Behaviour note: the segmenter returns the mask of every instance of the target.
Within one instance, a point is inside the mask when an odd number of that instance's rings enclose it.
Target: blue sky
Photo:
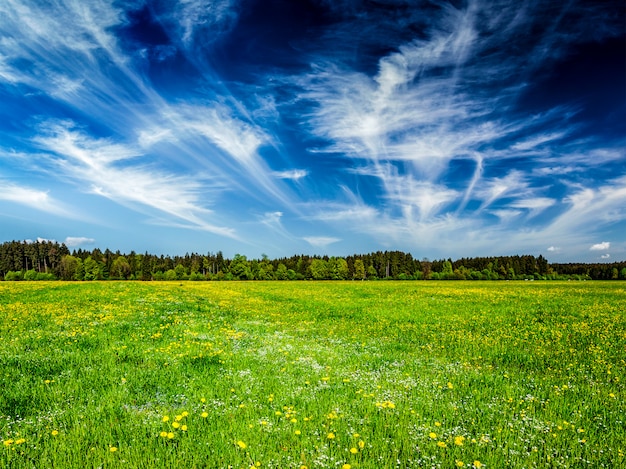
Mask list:
[[[541,253],[552,262],[609,261],[626,259],[626,40],[623,1],[482,0],[461,2],[382,0],[166,0],[142,1],[58,0],[54,2],[3,0],[0,4],[0,241],[44,238],[66,243],[69,247],[174,254],[223,250],[224,254],[279,257],[302,253],[338,255],[400,249],[422,259]]]

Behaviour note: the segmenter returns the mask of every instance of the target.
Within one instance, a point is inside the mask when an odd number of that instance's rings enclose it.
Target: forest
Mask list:
[[[215,280],[373,280],[384,279],[409,280],[626,280],[626,261],[607,263],[572,263],[566,264],[550,263],[542,256],[524,255],[432,260],[415,258],[409,253],[398,251],[379,251],[367,254],[355,254],[343,257],[313,256],[301,254],[272,260],[265,255],[258,259],[250,259],[237,253],[232,259],[225,258],[220,251],[203,254],[193,253],[182,256],[170,256],[131,252],[124,254],[96,248],[92,250],[79,249],[71,251],[62,242],[34,241],[11,241],[0,244],[0,280],[8,281],[31,280],[190,280],[194,281]]]

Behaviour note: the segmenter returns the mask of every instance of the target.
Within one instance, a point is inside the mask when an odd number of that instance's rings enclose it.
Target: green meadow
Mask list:
[[[626,466],[626,282],[110,282],[0,282],[0,467],[15,468],[373,468],[614,468]]]

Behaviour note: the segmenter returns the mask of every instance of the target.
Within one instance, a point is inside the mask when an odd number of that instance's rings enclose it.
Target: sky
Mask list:
[[[287,257],[296,254],[344,255],[398,249],[428,259],[526,254],[543,255],[551,262],[612,262],[626,259],[626,13],[622,1],[502,0],[437,1],[403,0],[54,0],[1,0],[0,5],[0,241],[46,239],[65,243],[71,250],[95,248],[172,255],[223,251],[224,255]]]

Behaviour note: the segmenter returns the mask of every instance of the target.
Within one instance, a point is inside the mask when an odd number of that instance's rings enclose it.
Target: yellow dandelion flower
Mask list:
[[[297,423],[298,420],[295,418],[293,418],[289,421],[292,423]]]
[[[169,416],[165,415],[167,416],[163,416],[162,421],[163,422],[165,422],[169,421]]]
[[[115,452],[119,449],[117,447],[111,446],[109,449],[110,452]]]
[[[176,421],[171,424],[173,428],[175,428],[176,429],[180,427],[180,423]]]
[[[167,438],[170,439],[174,439],[175,435],[173,432],[168,432],[167,434]]]
[[[18,445],[23,443],[27,440],[23,438],[18,438],[20,439],[15,440],[15,444]]]
[[[204,397],[199,400],[203,403],[207,402],[206,401],[206,400]]]
[[[238,447],[242,449],[246,449],[247,447],[246,443],[242,442],[244,441],[238,440],[240,441],[236,441],[238,442],[236,443]]]
[[[335,438],[335,434],[331,432],[329,434],[328,432],[327,438],[329,439],[333,439]]]
[[[182,420],[183,416],[181,415],[176,415],[175,417],[175,421],[179,422],[180,421]]]
[[[350,453],[355,454],[356,454],[358,453],[358,449],[356,447],[352,447],[351,449],[350,447]]]
[[[458,446],[462,446],[464,444],[465,438],[466,437],[461,436],[457,436],[455,437],[454,438],[454,444]]]
[[[448,389],[453,389],[453,384],[450,382],[448,382],[447,385]]]
[[[309,468],[305,465],[302,465],[301,464],[300,469],[307,469]]]
[[[6,439],[8,440],[4,440],[3,443],[6,446],[11,446],[9,445],[13,444],[14,440],[10,439]]]
[[[433,432],[431,432],[430,431],[429,436],[431,439],[435,439],[437,438],[437,434]]]
[[[464,463],[460,460],[456,460],[456,466],[459,467],[464,467]]]
[[[358,443],[359,448],[362,449],[364,448],[365,444],[363,440],[360,440]]]
[[[169,433],[165,431],[161,431],[159,435],[160,437],[165,438],[166,438],[168,434]]]
[[[59,433],[59,431],[55,430],[54,429],[51,433],[52,436],[57,436]]]
[[[186,411],[184,411],[181,413],[182,417],[186,417],[190,414]]]
[[[448,445],[444,442],[442,441],[438,441],[440,442],[437,442],[437,446],[442,448],[446,448],[447,446]]]
[[[301,431],[299,430],[295,430],[295,435],[301,435]]]
[[[347,464],[343,464],[342,466],[342,469],[351,469],[351,465],[346,463]]]
[[[206,412],[202,412],[201,415],[202,418],[207,418],[209,414],[205,411]]]
[[[441,422],[437,422],[439,421],[435,422],[435,426],[437,427],[441,427],[442,423],[441,425]]]
[[[479,460],[475,460],[473,463],[473,467],[476,469],[479,469],[484,466],[483,465]]]
[[[181,428],[182,431],[187,431],[188,428],[187,425],[182,425]]]

